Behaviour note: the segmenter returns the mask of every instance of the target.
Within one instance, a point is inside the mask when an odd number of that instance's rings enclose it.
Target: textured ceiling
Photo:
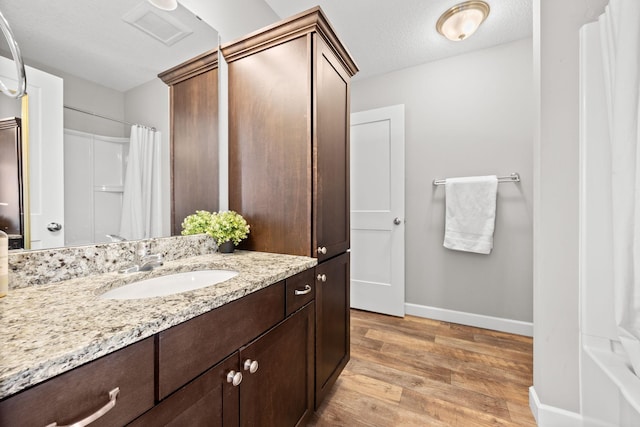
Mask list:
[[[45,65],[101,84],[123,92],[155,78],[158,73],[217,46],[218,40],[217,32],[181,6],[170,15],[192,29],[193,33],[169,47],[145,34],[122,20],[122,16],[141,4],[146,8],[147,0],[0,0],[0,10],[10,24],[27,64]],[[7,51],[7,44],[2,42],[0,48]]]
[[[464,42],[451,42],[437,33],[434,26],[441,13],[461,0],[182,0],[185,5],[221,31],[222,40],[228,41],[282,18],[288,17],[317,5],[321,6],[360,68],[356,80],[532,36],[532,0],[485,0],[491,5],[491,13],[479,30]],[[166,12],[186,23],[196,32],[171,47],[167,47],[124,22],[120,17],[147,0],[0,0],[0,9],[12,27],[27,63],[41,64],[70,73],[121,91],[125,91],[152,79],[159,73],[217,45],[217,33],[182,6],[173,12]],[[6,50],[6,45],[0,43],[0,50]]]
[[[460,42],[449,41],[436,32],[435,25],[440,15],[449,8],[463,0],[401,0],[397,1],[379,0],[265,0],[282,19],[317,5],[321,6],[338,34],[350,51],[361,71],[355,78],[365,78],[471,51],[481,49],[532,36],[532,0],[485,0],[491,7],[490,15],[477,32],[467,40]]]

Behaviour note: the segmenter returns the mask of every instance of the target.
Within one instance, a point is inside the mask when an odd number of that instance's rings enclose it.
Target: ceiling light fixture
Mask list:
[[[490,11],[489,5],[483,1],[467,1],[452,7],[442,14],[438,20],[436,26],[438,32],[448,39],[454,41],[460,41],[465,39],[474,33],[486,18]]]
[[[175,10],[178,6],[178,4],[177,0],[148,0],[152,5],[162,10],[169,11]]]

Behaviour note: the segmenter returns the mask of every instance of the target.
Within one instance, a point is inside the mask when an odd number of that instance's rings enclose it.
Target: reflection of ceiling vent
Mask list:
[[[166,45],[170,46],[192,33],[192,30],[172,16],[169,12],[163,12],[153,7],[146,0],[124,15],[122,19],[133,26]]]

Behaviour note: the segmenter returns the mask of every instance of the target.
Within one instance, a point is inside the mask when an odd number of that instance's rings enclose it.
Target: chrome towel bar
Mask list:
[[[520,182],[520,177],[518,173],[511,173],[510,175],[506,176],[497,176],[498,182]],[[435,186],[442,185],[446,184],[446,179],[434,179],[433,181],[433,185]]]

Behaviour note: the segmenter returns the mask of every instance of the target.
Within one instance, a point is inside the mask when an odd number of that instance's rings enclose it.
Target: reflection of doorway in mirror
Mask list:
[[[64,227],[58,231],[49,231],[46,226],[51,223],[63,223],[64,214],[63,173],[62,169],[63,149],[63,82],[61,78],[26,65],[27,83],[27,91],[29,95],[28,116],[28,129],[22,129],[29,133],[28,150],[28,174],[24,170],[25,177],[24,181],[29,183],[25,191],[29,198],[29,220],[24,224],[31,223],[25,231],[25,236],[30,235],[30,248],[37,249],[59,247],[64,243]],[[0,79],[11,87],[17,85],[14,61],[0,56]],[[14,107],[14,112],[8,115],[21,117],[21,109],[19,101]],[[2,106],[2,112],[9,111]]]
[[[100,243],[112,241],[108,236],[119,234],[122,203],[124,175],[126,168],[126,158],[129,148],[129,138],[107,137],[68,129],[64,130],[64,165],[65,219],[66,229],[64,245],[69,246]]]

